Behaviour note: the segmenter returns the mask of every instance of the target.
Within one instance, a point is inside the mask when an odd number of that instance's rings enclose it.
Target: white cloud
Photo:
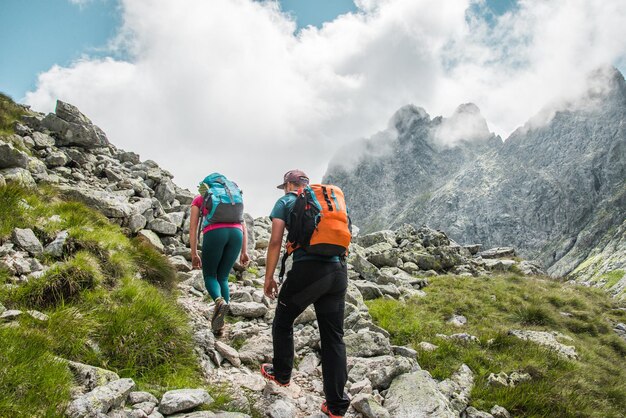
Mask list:
[[[162,0],[157,4],[147,0],[122,0],[123,29],[111,44],[116,53],[122,48],[132,56],[126,61],[107,59],[82,59],[68,68],[55,67],[40,76],[36,91],[27,94],[25,101],[41,111],[52,111],[56,97],[74,104],[106,131],[113,144],[155,160],[175,174],[177,183],[192,188],[207,172],[220,171],[235,179],[246,191],[248,207],[256,216],[267,213],[278,193],[273,187],[288,168],[302,168],[315,180],[319,180],[335,150],[359,137],[367,137],[386,127],[388,119],[400,107],[410,102],[423,107],[432,115],[449,115],[460,103],[476,102],[494,132],[506,136],[549,102],[574,94],[584,87],[585,74],[601,65],[624,62],[626,54],[626,7],[622,0],[589,1],[583,0],[522,0],[516,9],[498,18],[492,25],[484,20],[484,1],[456,0],[357,0],[359,12],[341,16],[320,28],[309,27],[294,35],[295,23],[279,10],[277,3],[246,0]]]

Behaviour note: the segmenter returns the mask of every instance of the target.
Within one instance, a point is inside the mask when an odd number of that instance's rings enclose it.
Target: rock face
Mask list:
[[[488,133],[476,108],[472,106],[460,107],[450,119],[430,118],[423,109],[410,106],[401,109],[393,116],[388,130],[372,138],[364,147],[371,150],[350,166],[337,161],[330,165],[324,180],[341,186],[349,198],[354,222],[367,232],[407,222],[445,229],[454,240],[465,243],[479,242],[491,247],[514,245],[525,258],[536,258],[555,276],[571,275],[579,281],[598,279],[608,272],[625,269],[624,219],[626,202],[626,84],[622,75],[614,68],[594,73],[590,78],[595,87],[579,100],[554,109],[548,109],[517,130],[505,141]],[[389,149],[381,151],[383,141]],[[466,123],[453,122],[461,117]],[[550,121],[540,123],[541,116]]]

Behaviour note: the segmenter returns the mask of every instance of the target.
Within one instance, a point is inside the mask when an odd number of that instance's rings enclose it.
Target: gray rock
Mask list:
[[[93,390],[97,387],[106,385],[111,382],[119,380],[120,378],[116,373],[108,370],[85,364],[77,362],[61,360],[68,363],[67,364],[74,377],[74,380],[80,389],[81,393],[89,392]]]
[[[153,395],[147,392],[131,392],[129,395],[128,400],[128,404],[133,405],[146,402],[150,402],[156,404],[158,404],[158,399]]]
[[[374,398],[374,397],[368,394],[359,394],[352,399],[351,404],[354,409],[358,412],[362,414],[364,418],[387,418],[391,417],[388,411],[379,404]]]
[[[181,389],[166,392],[162,398],[158,409],[161,414],[170,415],[179,412],[187,411],[202,405],[208,405],[214,401],[204,389]]]
[[[468,407],[465,411],[465,416],[468,418],[494,418],[492,415],[486,412],[477,410],[476,408],[472,407]]]
[[[381,334],[364,330],[344,337],[344,342],[346,346],[346,351],[348,356],[359,357],[374,357],[384,355],[392,354],[391,345],[388,339]]]
[[[173,182],[169,178],[165,178],[157,187],[155,191],[155,197],[163,203],[171,203],[175,199],[176,195],[176,190]]]
[[[147,228],[159,234],[172,236],[176,234],[178,228],[174,224],[166,220],[161,218],[157,218],[148,223]]]
[[[504,408],[498,405],[496,405],[490,410],[491,416],[492,414],[494,418],[511,418],[511,414]]]
[[[38,132],[32,132],[31,136],[37,149],[43,149],[55,146],[54,138],[44,133]]]
[[[178,227],[176,228],[182,228],[185,217],[185,212],[172,212],[168,214],[168,215],[172,223]]]
[[[128,227],[131,231],[132,233],[136,233],[143,229],[147,225],[147,221],[145,217],[140,214],[136,213],[132,215],[131,215],[128,222]]]
[[[151,230],[144,229],[139,231],[137,235],[145,242],[149,243],[151,245],[156,249],[163,252],[165,248],[164,248],[163,244],[158,236]]]
[[[496,247],[498,248],[493,248],[480,252],[480,256],[485,259],[504,258],[508,258],[516,256],[515,248],[510,247]]]
[[[9,168],[27,168],[28,166],[29,158],[27,154],[17,149],[10,143],[0,142],[0,169]]]
[[[454,315],[446,322],[454,326],[458,327],[462,327],[466,325],[467,323],[467,319],[465,316],[461,315]]]
[[[33,318],[39,321],[44,322],[48,321],[49,320],[49,316],[41,312],[34,310],[28,310],[27,313]]]
[[[92,124],[90,120],[81,113],[73,106],[57,100],[56,114],[49,114],[42,120],[41,125],[56,135],[56,146],[70,146],[72,145],[87,148],[93,148],[108,146],[108,140],[105,134],[100,128]]]
[[[439,390],[447,397],[450,402],[452,409],[458,413],[460,413],[466,409],[470,401],[470,397],[474,384],[474,375],[470,368],[463,363],[460,368],[449,378],[439,383]]]
[[[243,302],[239,303],[235,302],[230,302],[230,311],[233,316],[238,316],[246,318],[257,318],[262,317],[268,312],[268,308],[264,304],[255,302]]]
[[[563,357],[569,359],[577,359],[578,355],[574,346],[567,346],[557,341],[556,337],[559,337],[567,339],[572,339],[557,332],[531,331],[532,330],[510,330],[509,334],[521,339],[531,341],[535,343],[548,348],[556,352]]]
[[[360,235],[357,240],[358,244],[364,247],[369,247],[381,243],[387,243],[393,246],[397,246],[396,241],[396,237],[394,232],[390,230],[383,230],[364,235]]]
[[[283,399],[279,399],[270,405],[268,412],[268,416],[272,418],[291,418],[296,416],[297,412],[296,408],[293,403]]]
[[[182,272],[188,272],[192,270],[192,266],[191,265],[183,256],[179,255],[176,256],[170,257],[169,256],[169,260],[171,264],[175,267],[177,271]]]
[[[440,417],[453,418],[457,416],[454,412],[447,398],[438,390],[437,383],[430,375],[427,371],[420,370],[414,372],[401,375],[392,382],[386,396],[385,406],[393,417],[404,418],[433,417]]]
[[[31,254],[36,255],[40,255],[43,251],[43,247],[40,241],[35,235],[31,229],[25,229],[15,228],[12,234],[12,238],[13,242],[23,249]]]
[[[358,254],[355,254],[350,257],[350,262],[353,266],[355,271],[359,273],[362,278],[368,281],[376,282],[376,281],[380,275],[378,268],[371,263],[364,257]]]
[[[396,345],[392,346],[392,350],[394,355],[406,357],[415,360],[417,359],[417,351],[405,346],[394,346]]]
[[[241,367],[241,362],[238,352],[233,348],[226,344],[220,341],[215,341],[214,346],[217,351],[227,360],[235,367]]]
[[[135,386],[133,379],[119,379],[98,387],[86,394],[79,397],[71,402],[65,413],[69,418],[80,418],[96,416],[103,414],[112,409],[118,408],[122,406],[129,394]]]
[[[36,188],[36,183],[31,174],[28,170],[21,168],[9,168],[0,170],[0,176],[4,177],[5,184],[17,184],[27,188]]]
[[[60,151],[53,151],[46,157],[45,162],[48,168],[52,168],[65,166],[69,161],[68,156],[64,152]]]
[[[11,321],[17,319],[21,314],[22,316],[22,311],[18,310],[4,310],[0,315],[0,322],[5,321]]]
[[[406,357],[396,356],[379,356],[381,357],[363,358],[348,358],[349,367],[352,366],[349,370],[349,379],[354,382],[368,379],[371,383],[373,389],[380,390],[387,389],[395,377],[412,370],[417,364]]]
[[[78,187],[60,186],[60,190],[68,197],[82,202],[91,207],[99,211],[106,216],[110,218],[128,218],[132,213],[132,207],[125,197],[97,189],[91,189]]]
[[[47,245],[46,246],[43,251],[44,253],[56,258],[62,257],[64,248],[68,238],[69,238],[69,232],[64,230],[59,232],[54,240]]]
[[[379,298],[383,296],[382,292],[379,286],[372,282],[362,280],[359,280],[352,282],[357,289],[358,289],[362,296],[364,300],[371,300]]]

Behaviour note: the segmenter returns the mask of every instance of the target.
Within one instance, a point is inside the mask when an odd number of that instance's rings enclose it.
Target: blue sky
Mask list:
[[[2,0],[1,13],[3,17],[0,27],[0,46],[4,63],[0,67],[0,90],[19,101],[26,92],[35,89],[38,74],[47,71],[54,65],[66,66],[85,55],[92,57],[107,55],[106,44],[115,34],[120,24],[120,16],[117,0],[88,0],[82,5],[74,4],[69,0]],[[339,15],[357,10],[353,0],[280,0],[283,9],[294,15],[299,29],[308,25],[320,26],[325,22],[330,21]],[[496,14],[500,14],[511,8],[515,0],[489,0],[488,4]]]

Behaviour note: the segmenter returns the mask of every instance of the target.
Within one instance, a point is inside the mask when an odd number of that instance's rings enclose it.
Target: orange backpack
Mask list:
[[[283,257],[279,277],[282,282],[284,274],[286,260],[295,250],[300,248],[310,254],[325,256],[346,256],[351,239],[351,224],[344,195],[340,188],[333,185],[315,184],[298,189],[297,199],[289,216],[289,231],[287,237],[286,251]]]

